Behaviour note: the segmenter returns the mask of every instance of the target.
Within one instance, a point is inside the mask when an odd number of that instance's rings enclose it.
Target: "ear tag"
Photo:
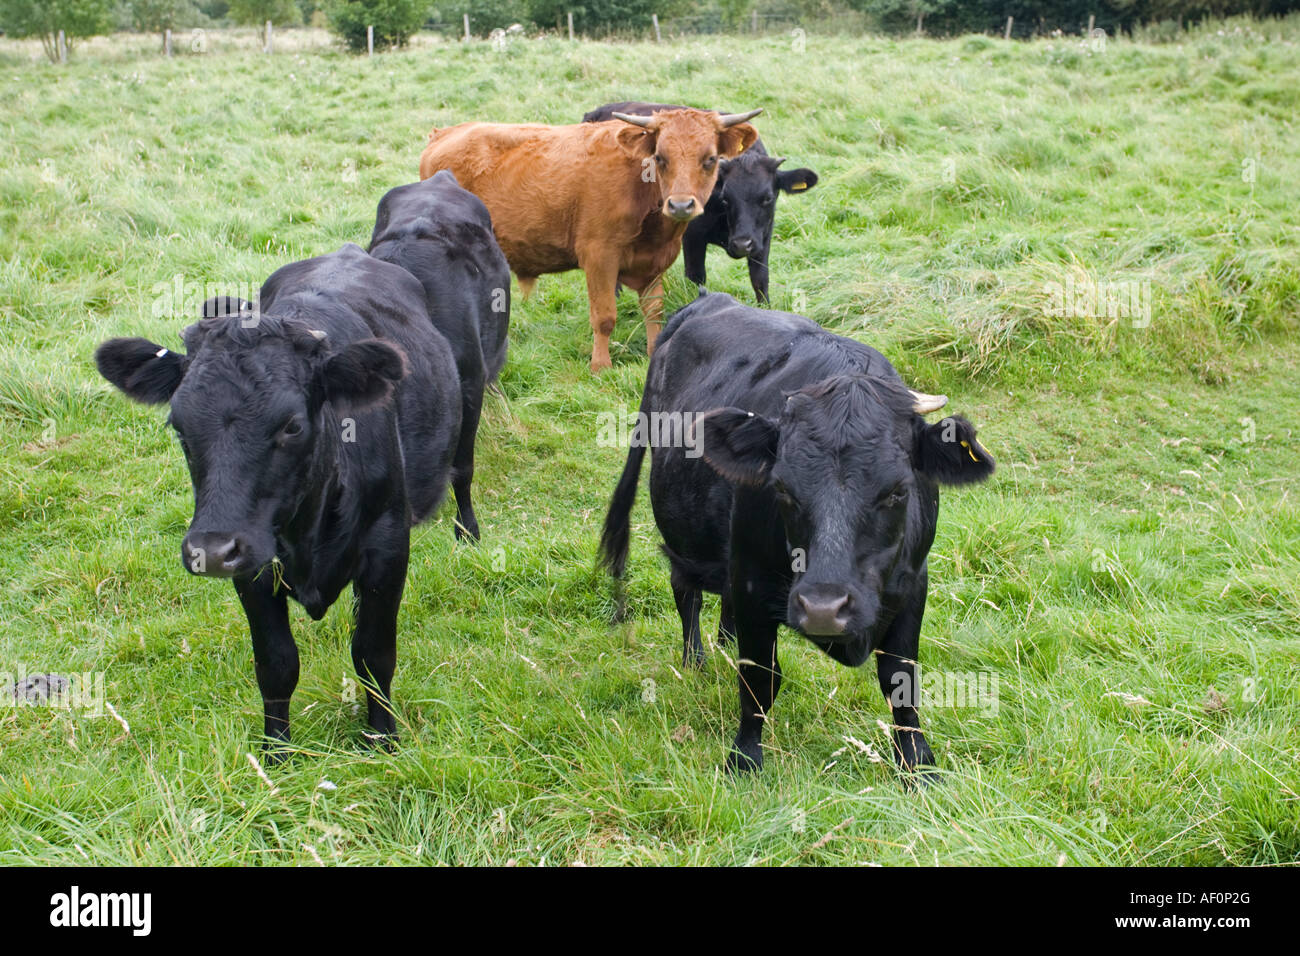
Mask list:
[[[167,355],[169,351],[166,347],[160,349],[155,353],[155,357],[160,359]]]
[[[976,457],[970,447],[968,442],[963,439],[960,443],[962,447],[966,449],[973,462],[979,463],[980,460]]]
[[[807,189],[807,184],[801,181],[791,185],[791,191],[801,191]]]

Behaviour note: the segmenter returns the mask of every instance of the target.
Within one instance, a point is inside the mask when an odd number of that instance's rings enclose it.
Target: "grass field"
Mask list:
[[[102,672],[115,717],[36,707],[0,708],[0,863],[482,863],[1285,864],[1300,856],[1300,520],[1296,491],[1300,270],[1295,221],[1300,177],[1300,21],[1258,31],[1205,30],[1170,46],[1055,41],[720,38],[667,44],[439,43],[365,60],[315,48],[264,56],[240,47],[164,60],[142,39],[83,46],[65,69],[34,63],[28,48],[0,42],[0,448],[0,671]],[[132,405],[96,376],[90,355],[104,337],[143,334],[170,346],[190,316],[158,304],[174,280],[255,287],[280,264],[367,240],[382,191],[413,179],[427,128],[473,118],[570,123],[599,103],[631,97],[767,110],[757,123],[770,149],[821,173],[817,189],[778,205],[773,301],[881,348],[916,389],[947,393],[1000,463],[991,483],[944,494],[921,656],[924,669],[997,679],[998,708],[924,707],[921,712],[944,778],[919,794],[905,791],[893,770],[875,673],[842,669],[794,634],[782,640],[786,681],[767,733],[762,775],[735,781],[720,770],[738,716],[733,662],[715,650],[703,673],[679,673],[680,633],[644,489],[635,513],[627,624],[611,625],[612,589],[594,564],[599,525],[625,453],[597,443],[599,415],[636,406],[647,361],[633,295],[623,296],[611,373],[594,379],[581,274],[548,277],[513,313],[511,355],[480,432],[476,486],[482,546],[455,546],[448,512],[415,532],[394,692],[403,743],[391,756],[363,752],[348,651],[350,610],[344,600],[318,625],[293,612],[304,668],[292,711],[298,756],[263,780],[250,762],[262,720],[245,621],[230,586],[185,575],[176,553],[191,512],[189,481],[162,411]],[[1151,314],[1052,307],[1052,284],[1122,283]],[[750,300],[744,266],[712,252],[710,286]],[[670,308],[693,296],[676,265],[669,276]],[[716,630],[717,599],[705,603],[706,632]]]

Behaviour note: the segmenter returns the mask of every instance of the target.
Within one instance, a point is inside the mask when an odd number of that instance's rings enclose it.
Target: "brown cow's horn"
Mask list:
[[[653,117],[632,115],[619,112],[612,112],[612,117],[643,128],[649,128]]]
[[[749,120],[763,112],[763,108],[758,108],[742,114],[724,114],[719,117],[719,125],[724,129]]]
[[[929,395],[908,389],[914,401],[913,410],[919,414],[924,414],[938,410],[947,405],[948,399],[946,395]]]

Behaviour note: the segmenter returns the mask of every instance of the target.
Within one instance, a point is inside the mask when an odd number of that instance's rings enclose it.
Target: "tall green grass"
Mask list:
[[[1198,34],[1176,44],[916,40],[711,38],[664,44],[422,43],[409,52],[359,59],[316,48],[265,56],[215,34],[210,53],[164,59],[127,39],[86,44],[67,68],[33,67],[20,45],[0,43],[5,129],[0,198],[0,670],[106,672],[107,697],[123,720],[40,708],[0,708],[0,861],[12,863],[738,863],[1274,864],[1299,854],[1300,521],[1294,499],[1300,261],[1295,244],[1297,47],[1267,30],[1260,36]],[[787,682],[773,713],[763,774],[735,781],[719,770],[738,712],[733,660],[716,651],[702,674],[679,673],[680,635],[648,506],[635,510],[626,624],[611,625],[612,591],[593,561],[598,528],[624,453],[597,444],[599,414],[635,405],[646,368],[634,297],[621,302],[612,373],[591,378],[585,293],[579,274],[548,277],[512,315],[511,356],[480,433],[476,483],[483,544],[454,546],[449,513],[415,532],[394,690],[403,743],[392,756],[364,752],[349,663],[346,601],[317,624],[294,612],[304,671],[292,711],[298,755],[264,783],[250,763],[261,716],[245,622],[229,587],[185,575],[175,554],[190,513],[189,480],[159,411],[131,405],[98,379],[89,356],[104,337],[144,333],[170,346],[189,317],[159,309],[156,287],[173,281],[257,283],[282,263],[367,239],[381,192],[413,178],[427,127],[471,119],[571,122],[599,103],[628,97],[767,110],[758,125],[770,150],[821,173],[817,189],[779,203],[772,283],[776,303],[882,348],[917,388],[949,394],[1000,461],[993,483],[944,495],[921,653],[924,668],[997,677],[998,709],[930,707],[921,716],[944,778],[920,794],[903,790],[888,761],[887,712],[872,672],[841,669],[793,634],[782,642]],[[1152,319],[1048,313],[1052,282],[1147,282]],[[749,298],[743,266],[713,253],[710,286]],[[671,307],[694,295],[676,265],[668,281]]]

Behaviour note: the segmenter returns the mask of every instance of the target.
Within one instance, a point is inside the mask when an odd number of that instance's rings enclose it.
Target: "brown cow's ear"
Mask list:
[[[758,133],[755,127],[748,123],[742,123],[719,131],[719,154],[725,157],[734,157],[739,155],[751,146],[758,138]]]
[[[625,124],[617,131],[617,141],[626,154],[635,159],[644,159],[653,155],[655,144],[655,135],[651,132],[636,126]]]

